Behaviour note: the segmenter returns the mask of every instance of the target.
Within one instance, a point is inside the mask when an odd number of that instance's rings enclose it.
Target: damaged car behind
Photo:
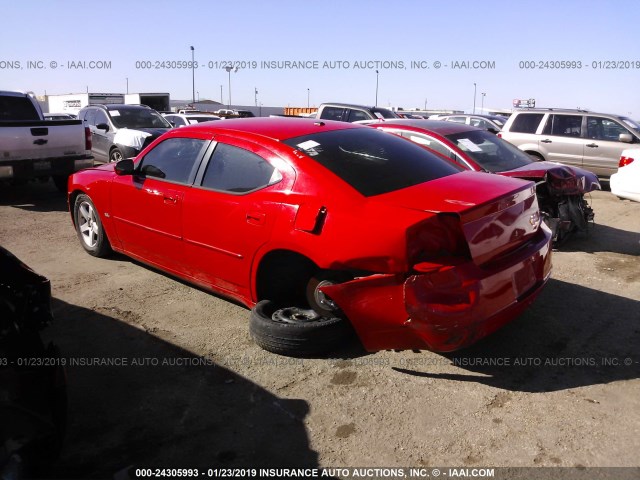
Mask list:
[[[533,182],[467,171],[410,141],[368,127],[340,122],[287,118],[258,118],[189,126],[162,135],[136,157],[75,173],[69,183],[69,207],[80,244],[92,256],[105,256],[114,250],[252,308],[249,330],[256,343],[268,351],[291,356],[312,356],[334,349],[356,333],[366,350],[399,349],[429,349],[443,353],[470,345],[517,317],[537,296],[551,274],[551,232],[541,221]]]
[[[535,182],[539,206],[543,221],[551,228],[555,247],[559,246],[575,232],[587,232],[589,225],[594,219],[594,211],[585,199],[585,194],[601,188],[598,178],[594,173],[578,167],[559,164],[554,162],[534,160],[528,155],[511,144],[486,130],[459,123],[428,120],[393,120],[388,122],[370,124],[376,128],[399,135],[440,153],[465,169],[491,173],[528,180]]]

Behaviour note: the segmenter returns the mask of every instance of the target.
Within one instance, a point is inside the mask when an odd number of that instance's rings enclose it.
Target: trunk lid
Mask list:
[[[376,201],[381,201],[396,206],[437,214],[455,214],[459,219],[461,228],[474,262],[479,265],[486,263],[507,252],[517,248],[528,240],[539,228],[540,218],[535,192],[535,185],[531,182],[490,174],[467,171],[375,197]]]

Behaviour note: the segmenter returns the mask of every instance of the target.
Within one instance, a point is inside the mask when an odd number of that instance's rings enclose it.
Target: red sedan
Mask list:
[[[164,134],[134,158],[76,173],[69,180],[69,206],[81,245],[92,255],[103,256],[114,250],[212,291],[236,299],[252,309],[250,331],[255,341],[266,350],[291,355],[311,355],[331,349],[355,331],[367,350],[421,348],[447,352],[469,345],[516,317],[534,300],[551,273],[550,232],[540,221],[534,183],[466,171],[417,145],[368,127],[339,122],[284,118],[255,118],[184,127]]]
[[[534,181],[536,185],[539,205],[543,219],[552,230],[554,242],[558,245],[568,238],[574,231],[586,231],[594,216],[593,211],[583,196],[588,192],[601,189],[597,176],[591,172],[580,168],[546,161],[535,161],[525,153],[509,143],[484,129],[452,122],[421,120],[392,120],[384,123],[372,123],[371,126],[409,139],[441,154],[466,169],[487,172]]]

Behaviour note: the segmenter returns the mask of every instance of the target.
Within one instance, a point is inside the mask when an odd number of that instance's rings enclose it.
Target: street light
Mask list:
[[[194,47],[190,45],[190,49],[192,53],[192,103],[195,103],[195,72],[194,51]]]
[[[486,95],[486,93],[484,92],[482,93],[481,94],[481,111],[484,115],[484,98]]]
[[[220,104],[223,104],[223,86],[221,83],[220,87],[221,95],[220,99]]]
[[[254,87],[255,93],[254,92],[255,105],[257,108],[258,104],[257,99],[258,92],[257,87]]]
[[[200,100],[199,91],[196,92],[197,96],[197,101],[199,102]]]
[[[376,70],[376,90],[375,105],[377,108],[378,98],[378,88],[379,84],[378,79],[379,81],[379,72],[380,71]]]
[[[311,89],[307,88],[307,108],[311,107],[310,106],[310,90]]]
[[[126,93],[129,94],[129,86],[128,77],[126,77]]]
[[[476,83],[474,81],[474,92],[473,109],[473,114],[475,114],[476,98]]]
[[[427,98],[425,98],[424,107],[425,112],[427,109]]]
[[[231,104],[231,73],[232,71],[236,72],[238,71],[238,67],[234,67],[236,68],[229,66],[225,67],[225,69],[228,73],[229,77],[229,81],[228,86],[229,84],[229,90],[228,107],[230,110]]]

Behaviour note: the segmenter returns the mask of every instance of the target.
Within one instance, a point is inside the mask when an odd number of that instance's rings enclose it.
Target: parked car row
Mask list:
[[[288,118],[237,119],[232,122],[208,121],[152,133],[143,131],[135,156],[73,174],[68,184],[69,205],[80,244],[90,255],[107,256],[113,250],[251,307],[250,332],[257,344],[269,351],[292,356],[318,355],[334,348],[355,333],[367,350],[427,348],[436,351],[450,351],[468,346],[518,316],[536,297],[551,274],[551,244],[559,244],[575,231],[585,231],[594,214],[584,195],[601,187],[596,175],[580,167],[540,161],[485,129],[452,121],[400,119],[379,109],[346,104],[323,104],[316,119]],[[620,161],[620,172],[611,183],[625,197],[638,158],[634,150]],[[114,105],[98,108],[111,121],[93,125],[100,132],[130,130],[118,123],[128,113]]]

